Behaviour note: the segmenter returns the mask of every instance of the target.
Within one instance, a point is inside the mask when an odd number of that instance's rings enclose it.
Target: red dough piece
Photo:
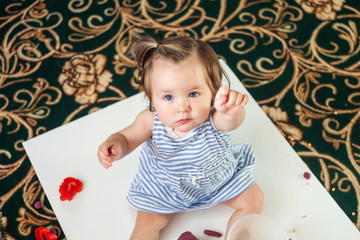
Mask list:
[[[308,180],[309,178],[310,180],[311,174],[309,172],[304,172],[303,177]]]
[[[35,202],[34,207],[36,209],[40,209],[44,208],[44,204],[40,201],[36,201],[38,202]]]
[[[53,227],[49,229],[50,233],[51,233],[57,236],[57,232],[56,228]]]
[[[61,193],[60,200],[63,201],[67,200],[71,201],[72,200],[74,195],[82,190],[83,183],[80,180],[70,177],[66,178],[65,178],[59,189],[60,195]]]
[[[197,240],[197,238],[189,231],[185,231],[187,232],[182,233],[178,239],[179,240]]]
[[[204,230],[204,234],[209,235],[207,236],[220,237],[223,235],[220,233],[215,231],[209,230]]]
[[[57,240],[57,236],[49,231],[49,230],[42,226],[36,229],[35,230],[35,236],[37,240]]]

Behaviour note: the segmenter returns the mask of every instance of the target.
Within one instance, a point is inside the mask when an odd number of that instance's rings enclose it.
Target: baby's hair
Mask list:
[[[160,57],[177,63],[184,60],[193,54],[197,54],[203,66],[206,81],[212,93],[212,99],[211,104],[213,105],[216,93],[222,84],[222,77],[224,75],[229,85],[231,84],[226,73],[222,67],[214,50],[206,43],[200,40],[198,40],[185,36],[176,36],[163,39],[158,42],[150,36],[146,36],[133,44],[131,51],[134,56],[136,61],[140,79],[140,86],[144,91],[150,102],[150,110],[153,111],[152,100],[152,93],[149,80],[151,77],[152,69],[154,60]]]

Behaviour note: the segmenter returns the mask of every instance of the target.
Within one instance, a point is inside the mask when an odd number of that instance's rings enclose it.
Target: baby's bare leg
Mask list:
[[[143,239],[152,240],[158,240],[159,238],[160,230],[162,230],[168,223],[174,214],[160,214],[141,211],[139,211],[138,210],[137,217],[134,229],[130,238],[130,240],[145,240]]]
[[[224,202],[223,203],[235,209],[235,211],[231,217],[230,218],[228,222],[226,233],[228,233],[229,230],[232,225],[239,219],[243,216],[249,214],[260,214],[262,210],[263,202],[264,198],[263,193],[260,187],[255,183],[251,186],[241,194],[236,197],[232,199],[230,199]]]

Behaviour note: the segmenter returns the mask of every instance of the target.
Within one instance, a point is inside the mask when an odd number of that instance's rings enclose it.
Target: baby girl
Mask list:
[[[206,209],[220,202],[229,206],[235,210],[228,223],[226,232],[238,218],[248,214],[261,212],[263,203],[263,193],[252,177],[255,160],[254,154],[249,144],[231,145],[229,131],[239,128],[245,117],[245,107],[249,97],[222,85],[222,77],[227,77],[218,60],[217,56],[211,47],[205,42],[188,37],[177,36],[167,38],[157,42],[152,37],[146,37],[135,43],[132,50],[138,65],[138,69],[141,76],[141,86],[149,101],[149,107],[139,113],[137,117],[131,125],[111,135],[98,149],[98,159],[105,168],[111,167],[113,162],[123,157],[142,144],[138,173],[130,187],[127,198],[130,204],[138,211],[135,226],[130,239],[149,240],[159,239],[160,230],[164,228],[175,213],[183,211]]]

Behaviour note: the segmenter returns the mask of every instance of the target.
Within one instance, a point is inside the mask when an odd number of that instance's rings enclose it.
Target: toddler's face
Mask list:
[[[156,59],[153,64],[153,70],[151,76],[152,100],[156,111],[161,122],[175,131],[180,136],[184,136],[192,129],[206,120],[210,112],[212,93],[205,80],[205,74],[197,55],[193,55],[178,63],[174,63],[163,58]]]

